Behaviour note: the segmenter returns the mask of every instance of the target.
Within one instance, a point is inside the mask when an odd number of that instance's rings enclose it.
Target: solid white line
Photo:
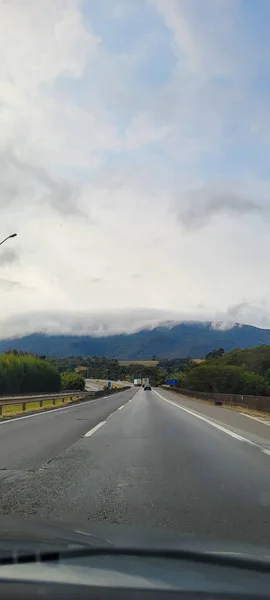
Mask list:
[[[125,405],[123,405],[119,407],[118,410],[119,410],[123,409]]]
[[[84,437],[89,437],[93,435],[96,431],[106,423],[106,421],[103,421],[96,425],[96,426],[86,433]]]
[[[270,426],[270,419],[269,421],[265,421],[264,419],[259,417],[255,417],[246,413],[242,412],[240,414],[249,418],[267,426]]]
[[[166,398],[154,390],[155,395],[156,394],[165,401],[170,404],[188,413],[205,422],[211,426],[236,439],[239,441],[246,443],[258,449],[263,453],[270,456],[270,449],[264,448],[258,444],[257,444],[246,438],[226,428],[203,416],[172,401]]]
[[[9,419],[2,421],[0,421],[0,426],[15,422],[20,420],[43,416],[52,413],[56,413],[65,411],[69,409],[75,409],[79,407],[82,407],[86,405],[91,403],[92,404],[95,402],[113,397],[110,395],[106,396],[92,400],[84,401],[69,405],[70,406],[55,408],[56,409],[45,410],[41,412],[36,413],[12,418],[14,419]]]

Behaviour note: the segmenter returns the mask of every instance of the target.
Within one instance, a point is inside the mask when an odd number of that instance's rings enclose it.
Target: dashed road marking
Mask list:
[[[106,421],[102,421],[104,422],[101,422],[94,427],[89,431],[86,433],[84,437],[89,437],[91,436],[106,423]]]

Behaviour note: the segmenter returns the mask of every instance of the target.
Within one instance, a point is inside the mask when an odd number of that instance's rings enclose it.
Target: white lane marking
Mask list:
[[[12,418],[14,419],[3,420],[5,421],[0,421],[0,426],[15,422],[16,421],[37,417],[39,417],[53,413],[63,412],[69,409],[75,409],[79,407],[82,407],[86,405],[91,403],[92,404],[98,401],[107,399],[113,397],[110,395],[106,396],[92,400],[84,401],[64,407],[54,408],[56,409],[45,410],[41,412],[36,413]],[[122,393],[124,392],[120,392],[118,393]]]
[[[132,401],[139,393],[141,393],[142,390],[140,389],[137,391],[136,392],[132,398],[128,401],[128,403]]]
[[[207,423],[213,427],[234,438],[238,440],[254,447],[258,449],[263,453],[270,456],[270,449],[264,448],[258,444],[236,433],[231,430],[224,427],[205,417],[170,400],[164,397],[156,391],[154,389],[154,393],[156,394],[165,401],[182,410]]]
[[[268,421],[267,421],[262,418],[253,416],[243,412],[240,413],[240,414],[249,418],[256,421],[268,426],[270,426],[270,420]]]
[[[122,410],[123,409],[125,405],[123,405],[121,406],[116,410]]]
[[[106,421],[103,421],[98,424],[84,435],[84,437],[89,437],[93,435],[96,431],[106,423]]]

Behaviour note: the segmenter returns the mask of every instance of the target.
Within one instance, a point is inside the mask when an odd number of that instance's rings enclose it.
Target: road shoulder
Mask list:
[[[246,415],[240,412],[231,410],[228,408],[198,401],[195,402],[191,399],[168,390],[160,389],[155,390],[161,395],[178,405],[211,420],[219,425],[228,427],[236,434],[248,436],[254,443],[270,445],[270,427],[266,424],[258,420],[247,418]]]

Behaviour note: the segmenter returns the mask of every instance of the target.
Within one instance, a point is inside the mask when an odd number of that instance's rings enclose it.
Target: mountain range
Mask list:
[[[270,329],[262,329],[248,325],[235,324],[229,328],[223,328],[219,326],[214,326],[210,323],[194,322],[186,322],[170,326],[165,325],[150,329],[144,329],[132,334],[120,334],[100,337],[81,335],[49,335],[41,333],[36,333],[21,337],[0,340],[0,352],[10,349],[16,349],[49,356],[100,356],[130,360],[142,360],[151,359],[153,355],[170,358],[189,356],[193,358],[200,358],[213,349],[222,347],[226,352],[236,347],[242,348],[264,344],[270,344]]]

